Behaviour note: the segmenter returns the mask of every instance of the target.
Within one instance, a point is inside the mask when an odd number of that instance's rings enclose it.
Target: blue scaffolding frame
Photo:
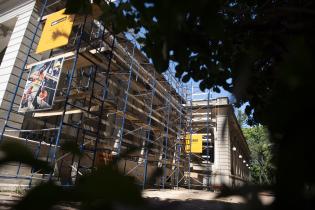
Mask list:
[[[143,61],[137,43],[123,36],[114,36],[101,22],[97,22],[88,16],[84,16],[74,27],[72,45],[63,48],[49,51],[49,58],[73,52],[65,58],[68,65],[63,70],[63,76],[56,101],[56,108],[50,111],[34,113],[32,117],[26,116],[25,119],[34,119],[34,124],[41,126],[36,129],[15,128],[9,124],[11,114],[15,113],[14,104],[24,77],[28,71],[24,69],[30,64],[27,58],[32,57],[35,40],[41,33],[40,28],[44,23],[44,18],[50,11],[46,7],[49,0],[45,0],[41,6],[40,17],[25,59],[16,87],[5,118],[5,124],[1,131],[0,138],[0,143],[8,137],[7,132],[19,132],[21,136],[9,137],[22,140],[28,145],[35,144],[34,157],[40,159],[45,158],[55,169],[49,173],[41,173],[39,169],[32,168],[29,176],[21,175],[23,165],[19,163],[15,174],[5,178],[22,179],[28,179],[30,188],[33,184],[33,180],[52,180],[59,181],[63,185],[72,185],[79,176],[94,169],[99,163],[99,156],[105,156],[110,162],[110,158],[117,157],[129,147],[136,146],[144,153],[132,154],[125,162],[125,174],[138,176],[140,168],[142,180],[138,180],[142,188],[146,187],[151,168],[157,167],[161,161],[163,173],[160,181],[154,185],[164,188],[192,187],[190,174],[192,161],[191,144],[193,131],[193,86],[189,87],[175,78],[174,73],[170,69],[163,75],[157,73],[149,60]],[[67,140],[74,141],[85,155],[79,157],[63,150],[60,145]],[[190,147],[188,153],[186,146],[186,133],[190,133]],[[130,168],[126,167],[127,161],[132,161],[136,164]],[[122,93],[115,93],[112,87],[116,87],[115,91],[121,89]],[[209,152],[209,143],[207,138],[207,155]],[[82,60],[89,64],[82,66]],[[207,120],[211,114],[208,109]],[[118,138],[113,134],[118,132]],[[210,98],[209,94],[208,99],[208,108]],[[162,160],[158,159],[162,154]]]

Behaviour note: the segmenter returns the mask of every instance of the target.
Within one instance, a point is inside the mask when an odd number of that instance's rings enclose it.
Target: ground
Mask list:
[[[206,209],[217,210],[225,209],[234,210],[242,210],[248,207],[244,199],[238,196],[233,196],[225,198],[216,198],[217,193],[198,190],[178,189],[180,190],[144,190],[143,195],[149,206],[141,209],[148,209],[177,210],[208,210]],[[0,209],[2,210],[11,209],[15,202],[21,198],[18,194],[14,193],[10,193],[0,192]],[[266,194],[262,194],[258,196],[263,205],[269,205],[274,200],[273,196]],[[55,207],[54,210],[77,210],[76,205],[63,204]],[[125,207],[118,207],[119,210],[126,209]],[[129,208],[132,210],[135,208]]]

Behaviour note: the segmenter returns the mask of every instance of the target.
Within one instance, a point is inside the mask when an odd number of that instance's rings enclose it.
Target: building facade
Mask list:
[[[202,135],[202,151],[193,155],[191,162],[192,171],[191,172],[195,184],[201,183],[206,186],[208,185],[213,189],[220,189],[224,185],[235,187],[243,184],[249,181],[249,172],[250,152],[246,141],[236,118],[233,107],[229,103],[228,98],[221,98],[206,100],[195,100],[187,104],[187,115],[191,115],[191,133],[194,135]]]
[[[57,22],[49,22],[52,14],[60,13],[64,6],[64,1],[51,0],[40,2],[32,1],[0,1],[0,94],[0,115],[1,143],[8,141],[19,142],[28,146],[36,158],[47,161],[53,166],[54,170],[49,172],[19,163],[10,163],[0,169],[0,183],[2,189],[17,187],[29,187],[42,180],[53,179],[64,185],[72,184],[78,176],[82,176],[93,168],[106,164],[114,158],[128,152],[118,163],[121,170],[126,174],[135,176],[138,184],[144,187],[175,188],[182,186],[187,187],[219,188],[223,184],[235,186],[248,180],[248,172],[249,150],[236,119],[232,107],[226,98],[211,100],[188,102],[189,98],[186,85],[180,82],[168,71],[162,75],[156,72],[152,64],[125,34],[113,35],[110,30],[92,16],[72,15],[70,34],[58,32],[55,38],[50,39],[51,42],[66,37],[67,44],[49,49],[44,43],[45,50],[38,52],[48,22],[52,26],[61,22],[71,16],[60,16]],[[201,153],[196,153],[186,149],[188,135],[192,136],[199,133],[206,136],[203,140]],[[64,150],[61,146],[69,141],[76,143],[84,155],[79,157]],[[157,168],[163,168],[163,174],[156,183],[152,184],[147,181]],[[138,148],[130,153],[133,148]]]

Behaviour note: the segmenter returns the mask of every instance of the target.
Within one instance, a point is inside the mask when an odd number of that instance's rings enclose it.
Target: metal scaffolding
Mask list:
[[[211,162],[210,157],[211,140],[214,134],[210,135],[212,127],[210,104],[210,92],[206,92],[208,103],[200,107],[194,106],[194,98],[195,94],[193,84],[189,87],[178,80],[174,75],[174,66],[163,74],[156,72],[152,64],[137,47],[137,43],[127,38],[125,34],[113,35],[109,27],[87,15],[79,15],[75,17],[73,29],[67,45],[41,54],[39,60],[35,60],[35,50],[44,25],[48,15],[57,10],[64,7],[64,1],[46,0],[42,3],[38,3],[39,19],[30,44],[27,55],[5,118],[5,125],[1,131],[0,142],[11,140],[22,142],[33,150],[35,159],[47,160],[55,170],[48,172],[35,168],[29,168],[22,164],[11,166],[16,169],[14,174],[4,176],[0,178],[27,180],[29,187],[41,180],[52,180],[57,181],[62,185],[72,185],[77,178],[99,166],[107,164],[131,148],[138,148],[117,162],[118,166],[125,174],[136,177],[137,183],[143,188],[149,187],[172,188],[202,186],[210,189]],[[20,97],[20,93],[24,88],[25,79],[32,66],[50,59],[64,57],[64,62],[53,108],[49,110],[22,113],[18,112],[15,102]],[[192,139],[193,134],[201,132],[206,135],[204,150],[203,154],[196,154],[191,151]],[[207,183],[202,183],[191,176],[196,163],[207,167],[203,171],[207,176]],[[64,150],[62,145],[74,141],[84,156],[77,156]],[[162,177],[155,183],[148,183],[148,179],[153,173],[156,168],[162,168]],[[205,109],[206,121],[201,124],[195,121],[194,114]],[[16,115],[23,117],[23,124],[15,127],[10,124]],[[186,145],[187,140],[186,135],[189,134],[189,149]]]
[[[42,55],[42,59],[37,61],[30,61],[34,54],[37,39],[41,33],[41,29],[48,15],[58,7],[62,7],[62,1],[55,4],[48,0],[38,6],[42,7],[38,24],[34,32],[32,42],[15,90],[13,99],[10,104],[3,129],[1,133],[1,140],[12,139],[23,142],[33,149],[35,157],[39,159],[46,159],[55,169],[49,173],[33,168],[25,174],[26,166],[19,163],[15,175],[8,177],[27,179],[31,187],[34,180],[56,180],[65,185],[73,184],[77,177],[118,156],[129,148],[138,147],[140,151],[128,156],[124,161],[124,170],[126,174],[135,175],[142,187],[146,187],[147,179],[154,167],[158,167],[160,154],[162,157],[162,165],[163,169],[162,184],[164,189],[172,171],[173,145],[179,132],[178,128],[170,123],[170,119],[176,114],[170,112],[182,111],[181,96],[170,84],[171,76],[166,79],[155,71],[152,64],[146,59],[135,45],[122,34],[115,36],[100,22],[89,16],[77,16],[74,25],[69,44],[65,47],[54,49]],[[29,66],[58,56],[64,57],[65,61],[53,109],[30,113],[18,113],[14,104],[15,98],[21,90],[26,76],[30,70]],[[75,142],[83,153],[82,158],[62,150],[61,145],[69,141]],[[25,118],[21,127],[14,127],[9,124],[15,114],[21,115]],[[168,187],[172,185],[171,181]]]
[[[204,92],[200,91],[198,86],[197,86],[191,82],[187,92],[185,108],[186,112],[188,116],[187,123],[186,127],[187,127],[186,143],[188,144],[188,148],[186,145],[186,153],[188,153],[186,159],[187,166],[186,173],[186,184],[189,189],[192,187],[196,188],[200,188],[204,189],[211,190],[211,177],[212,165],[214,161],[214,135],[213,130],[217,126],[213,119],[216,114],[212,112],[215,110],[214,106],[210,104],[211,98],[211,90]],[[202,139],[202,151],[196,152],[192,151],[193,139],[195,135],[201,135]],[[201,182],[200,175],[202,180]]]

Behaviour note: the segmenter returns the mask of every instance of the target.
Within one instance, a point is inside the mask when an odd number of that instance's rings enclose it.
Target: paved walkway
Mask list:
[[[239,196],[232,196],[224,198],[215,198],[219,194],[212,192],[198,190],[194,190],[180,189],[178,190],[148,190],[144,191],[143,195],[146,199],[151,200],[152,205],[158,209],[189,210],[208,210],[227,209],[231,210],[246,209],[248,208],[251,209],[243,198]],[[274,199],[274,197],[267,194],[259,195],[260,202],[264,205],[268,205],[272,203]]]
[[[237,210],[250,209],[247,203],[246,204],[244,199],[238,196],[233,196],[225,198],[216,199],[217,193],[197,190],[178,189],[180,190],[146,190],[143,192],[143,196],[147,202],[147,206],[140,209],[167,210],[222,210],[226,209],[231,210]],[[11,193],[0,192],[0,210],[5,210],[9,209],[21,198],[19,194]],[[273,196],[267,195],[269,194],[259,195],[260,200],[263,205],[267,205],[271,204],[273,200]],[[59,205],[54,208],[54,210],[76,210],[79,208],[69,205]],[[134,210],[134,208],[118,207],[115,209],[122,210]]]

